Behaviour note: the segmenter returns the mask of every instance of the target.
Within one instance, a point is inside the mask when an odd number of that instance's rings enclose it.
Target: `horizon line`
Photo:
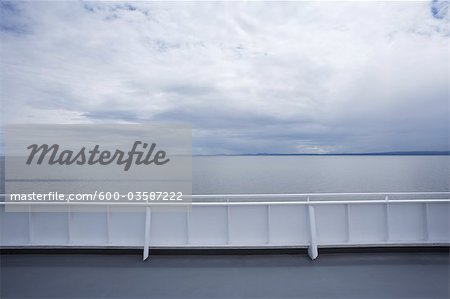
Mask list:
[[[409,156],[407,155],[414,156],[450,156],[450,150],[445,151],[400,151],[378,152],[370,152],[340,153],[238,153],[228,154],[224,153],[212,154],[192,154],[192,156],[378,156],[376,155],[383,156]],[[0,152],[0,157],[4,158],[6,153]]]
[[[358,156],[391,155],[395,155],[399,156],[404,155],[404,156],[411,155],[436,156],[445,156],[450,155],[450,151],[393,151],[389,152],[367,152],[345,153],[244,153],[226,154],[222,153],[216,154],[193,154],[193,156]]]

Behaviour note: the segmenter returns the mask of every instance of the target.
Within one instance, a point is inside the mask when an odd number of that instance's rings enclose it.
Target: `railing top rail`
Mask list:
[[[197,199],[205,198],[216,199],[247,198],[251,199],[264,198],[288,198],[311,197],[327,197],[350,196],[384,196],[419,195],[450,195],[450,191],[431,191],[427,192],[358,192],[324,193],[263,193],[231,194],[204,194],[182,195],[189,198],[199,198]],[[5,197],[9,194],[0,194],[0,197]]]
[[[431,191],[433,192],[359,192],[323,193],[279,193],[257,194],[196,194],[192,195],[192,198],[243,198],[287,198],[310,197],[325,197],[348,196],[381,196],[398,195],[396,196],[405,195],[450,195],[450,192],[445,191],[439,192]]]
[[[104,205],[111,206],[127,206],[131,207],[154,206],[202,206],[231,206],[235,205],[250,206],[258,205],[262,206],[273,205],[324,205],[347,204],[373,204],[382,203],[382,204],[391,203],[450,203],[450,199],[413,199],[411,200],[362,200],[322,201],[313,200],[307,201],[247,201],[223,202],[219,201],[205,202],[111,202],[99,201],[93,202],[77,201],[45,202],[39,202],[35,201],[25,202],[0,202],[0,205],[21,205],[25,206],[38,205],[51,205],[56,206],[60,205],[62,206],[66,205],[91,206],[100,206]]]

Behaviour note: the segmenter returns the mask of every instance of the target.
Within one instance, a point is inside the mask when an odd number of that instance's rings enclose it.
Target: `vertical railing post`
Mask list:
[[[28,237],[29,245],[32,245],[34,241],[33,229],[32,216],[31,205],[28,205],[28,225],[29,233]]]
[[[385,197],[385,202],[386,202],[385,206],[386,222],[386,241],[388,241],[389,242],[391,238],[390,237],[390,221],[389,202],[389,198],[387,194]]]
[[[189,245],[190,243],[190,211],[191,207],[187,206],[186,217],[186,244]]]
[[[72,242],[72,225],[71,208],[69,202],[68,203],[67,212],[68,230],[68,244],[71,244]]]
[[[271,219],[270,204],[267,204],[267,244],[270,244],[271,242]]]
[[[346,204],[346,217],[347,233],[347,242],[350,243],[351,239],[351,235],[350,218],[350,204]]]
[[[109,203],[106,207],[106,221],[107,239],[107,244],[111,244],[111,235],[110,218],[110,206]]]
[[[150,206],[146,206],[145,209],[145,225],[144,234],[145,232],[144,239],[143,258],[144,262],[149,256],[149,250],[150,238],[151,218],[151,210]]]
[[[227,203],[227,219],[226,217],[227,221],[227,245],[229,245],[231,241],[230,226],[230,213],[229,198],[226,199]]]
[[[429,232],[429,205],[426,203],[425,202],[423,207],[424,209],[424,239],[427,243],[430,239]]]
[[[309,257],[313,260],[317,258],[318,254],[317,238],[316,227],[315,211],[313,206],[309,202],[308,206],[308,210],[310,235],[310,244],[308,249],[308,253]],[[308,195],[307,201],[310,202],[309,197]]]

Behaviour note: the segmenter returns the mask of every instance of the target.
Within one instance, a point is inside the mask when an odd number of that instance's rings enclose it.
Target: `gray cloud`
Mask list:
[[[193,123],[194,153],[247,153],[264,152],[305,153],[416,150],[449,150],[448,44],[450,35],[449,26],[448,1],[426,2],[367,2],[311,3],[303,2],[267,3],[243,2],[221,3],[98,2],[94,3],[66,2],[1,2],[0,34],[2,39],[1,64],[1,85],[4,123],[135,123],[156,121]]]

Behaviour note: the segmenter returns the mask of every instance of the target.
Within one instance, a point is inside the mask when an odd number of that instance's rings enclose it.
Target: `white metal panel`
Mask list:
[[[168,246],[173,245],[183,245],[187,244],[187,209],[183,207],[170,210],[171,211],[152,208],[150,237],[150,245]]]
[[[230,244],[241,245],[251,245],[266,244],[268,239],[267,220],[268,222],[266,207],[262,206],[240,206],[236,207],[232,206],[230,209],[229,223],[230,233]]]
[[[108,243],[107,222],[107,216],[106,212],[72,212],[70,215],[71,235],[71,243],[76,244],[96,245]]]
[[[140,212],[116,212],[117,208],[113,208],[115,209],[111,209],[110,218],[110,234],[111,236],[110,245],[115,246],[142,246],[144,241],[144,235],[145,213],[144,211]]]
[[[17,212],[13,213],[4,213],[4,207],[0,207],[1,218],[0,237],[0,245],[5,246],[24,245],[29,243],[29,220],[28,213]]]
[[[38,245],[62,245],[67,244],[69,240],[68,225],[68,218],[67,213],[63,212],[31,212],[33,244]]]
[[[215,207],[201,206],[199,207],[192,207],[190,214],[190,244],[195,245],[201,245],[205,244],[210,246],[219,245],[227,245],[227,207]]]
[[[377,243],[386,241],[386,233],[385,208],[385,204],[375,204],[371,205],[363,204],[357,204],[353,205],[349,205],[349,231],[350,235],[349,240],[350,243]]]
[[[423,204],[412,204],[390,203],[390,218],[389,227],[390,237],[392,241],[402,241],[406,242],[419,241],[426,241],[426,226],[424,214],[424,208]]]
[[[321,205],[315,207],[316,221],[317,232],[317,236],[319,244],[345,243],[348,241],[347,222],[347,213],[345,205]]]
[[[450,204],[446,203],[437,203],[435,204],[427,204],[428,208],[428,215],[429,241],[442,242],[450,242]]]
[[[305,245],[309,244],[309,234],[307,208],[306,206],[272,206],[270,209],[270,243],[275,245],[279,244],[284,245]]]

